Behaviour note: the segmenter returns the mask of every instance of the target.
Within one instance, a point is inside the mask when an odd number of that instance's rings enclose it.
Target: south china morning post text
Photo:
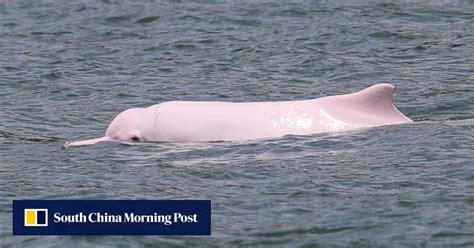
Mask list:
[[[96,212],[87,214],[81,212],[73,215],[63,215],[60,213],[54,213],[53,217],[55,223],[87,223],[85,222],[94,223],[119,223],[123,222],[136,223],[161,223],[165,225],[171,225],[174,223],[198,223],[198,214],[185,215],[180,213],[168,214],[162,214],[154,213],[150,215],[142,215],[133,213],[123,213],[123,215],[114,215],[106,213]]]
[[[13,200],[13,235],[211,235],[211,202],[207,200]]]

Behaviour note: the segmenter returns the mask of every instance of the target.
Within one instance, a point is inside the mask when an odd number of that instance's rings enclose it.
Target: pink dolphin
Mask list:
[[[179,142],[208,141],[233,141],[277,137],[290,134],[297,135],[302,135],[326,132],[341,132],[378,126],[413,122],[395,107],[392,102],[394,86],[385,83],[372,86],[356,93],[332,96],[309,100],[273,102],[252,102],[246,103],[216,102],[178,101],[165,102],[145,108],[134,108],[123,111],[113,119],[106,132],[104,137],[81,141],[66,143],[66,146],[76,146],[91,145],[103,141],[156,141]]]

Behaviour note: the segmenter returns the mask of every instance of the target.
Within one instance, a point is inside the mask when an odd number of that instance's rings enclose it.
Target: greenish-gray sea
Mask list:
[[[474,246],[474,1],[212,1],[81,0],[77,1],[31,0],[0,1],[0,213],[0,247],[196,247],[270,246],[293,247],[393,247]],[[352,133],[298,136],[243,142],[183,143],[141,143],[130,145],[110,142],[76,149],[64,149],[63,144],[67,141],[101,136],[114,115],[130,107],[143,107],[172,100],[258,101],[299,100],[353,92],[379,82],[389,82],[396,86],[394,103],[416,123],[405,125],[381,127]],[[210,199],[212,203],[212,237],[146,236],[12,236],[12,199]]]

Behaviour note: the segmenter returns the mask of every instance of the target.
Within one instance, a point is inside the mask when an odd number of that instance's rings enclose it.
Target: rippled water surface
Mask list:
[[[0,175],[0,247],[35,246],[138,246],[142,245],[173,246],[298,246],[313,245],[374,246],[417,245],[421,246],[454,245],[474,246],[474,37],[474,1],[400,1],[396,3],[364,1],[90,1],[31,1],[1,1],[0,6]],[[170,100],[265,101],[308,99],[356,91],[382,81],[396,85],[395,104],[417,123],[377,128],[353,133],[285,137],[259,141],[175,144],[171,143],[141,143],[134,145],[107,143],[74,149],[62,148],[65,141],[101,136],[116,113],[131,107],[142,107]],[[11,237],[11,203],[11,199],[212,199],[212,237],[113,236],[83,237],[60,236]]]

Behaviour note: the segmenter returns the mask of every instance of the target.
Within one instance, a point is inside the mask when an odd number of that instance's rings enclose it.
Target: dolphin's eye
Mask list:
[[[133,141],[140,141],[139,137],[135,136],[134,136],[130,139]]]

